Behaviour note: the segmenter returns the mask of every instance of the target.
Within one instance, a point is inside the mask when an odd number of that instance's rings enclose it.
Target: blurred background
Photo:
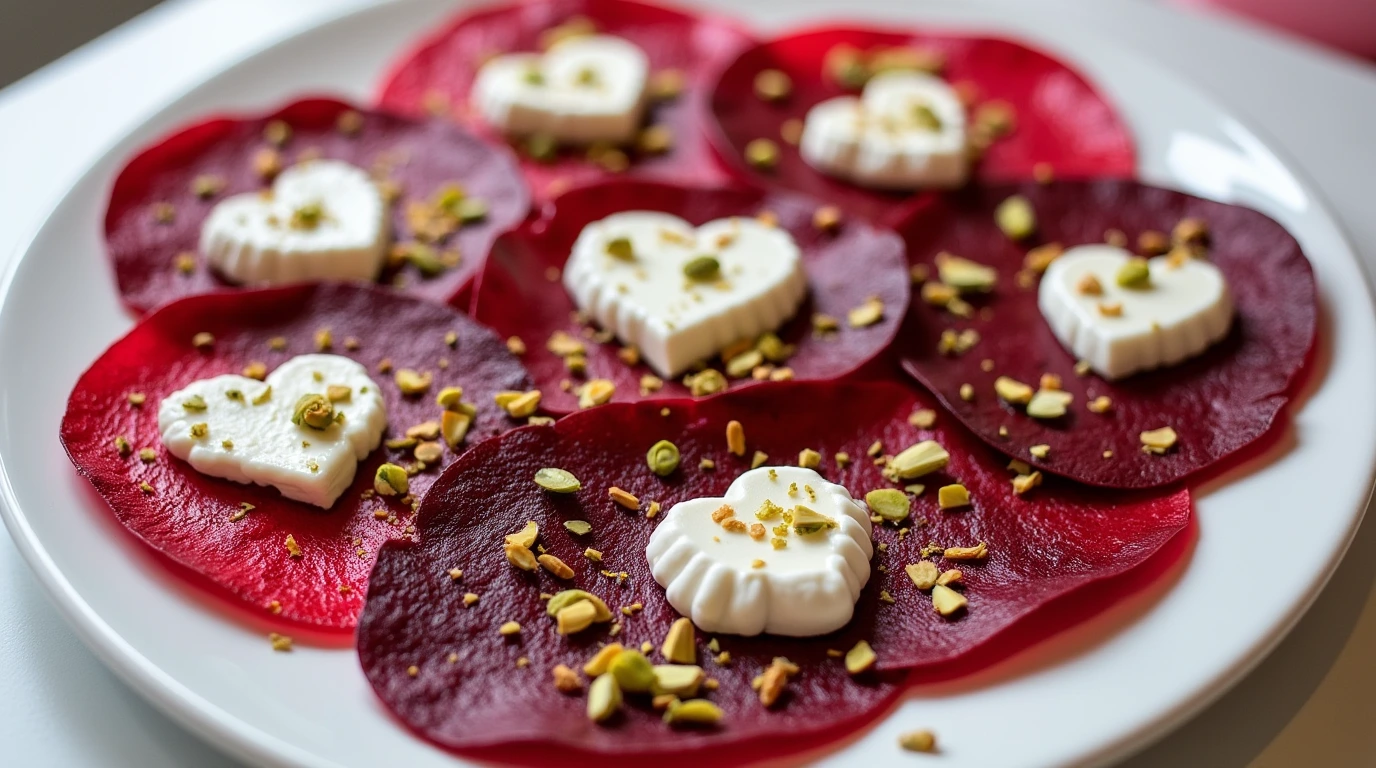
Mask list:
[[[37,69],[157,4],[160,0],[0,0],[0,88],[5,86]]]
[[[163,0],[0,0],[0,89],[159,3]],[[1183,5],[1207,5],[1250,17],[1254,20],[1366,58],[1376,58],[1376,0],[1155,0]],[[184,0],[165,0],[165,4],[175,4]]]

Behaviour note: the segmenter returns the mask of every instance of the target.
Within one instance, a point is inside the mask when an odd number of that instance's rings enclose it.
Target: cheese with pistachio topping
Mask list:
[[[573,37],[553,45],[546,53],[512,53],[493,57],[482,66],[474,82],[471,98],[473,108],[489,125],[511,136],[542,135],[561,143],[626,142],[634,137],[642,124],[649,78],[649,59],[643,50],[625,39],[607,35]]]
[[[1056,336],[1068,350],[1105,378],[1118,379],[1140,371],[1175,365],[1202,352],[1228,335],[1235,309],[1226,280],[1220,270],[1208,260],[1175,254],[1144,260],[1119,247],[1100,243],[1071,248],[1047,268],[1039,288],[1039,308]]]
[[[829,482],[812,469],[774,466],[746,471],[731,484],[724,497],[691,499],[674,505],[650,537],[646,553],[655,580],[665,588],[668,602],[702,631],[746,635],[814,636],[834,631],[849,623],[861,591],[870,577],[871,523],[867,508],[842,486]]]
[[[286,497],[328,509],[352,483],[359,463],[378,447],[387,424],[383,396],[363,365],[343,356],[316,354],[293,357],[260,381],[237,375],[222,375],[195,381],[165,397],[159,405],[158,422],[164,444],[170,453],[203,474],[235,481],[275,487]]]
[[[904,190],[935,187],[959,187],[968,178],[965,108],[952,87],[938,77],[915,72],[897,71],[879,74],[869,80],[861,97],[841,96],[816,104],[807,114],[800,142],[800,152],[804,160],[818,171],[871,188]]]
[[[799,247],[787,231],[744,217],[714,220],[696,228],[676,215],[649,211],[625,211],[586,225],[575,243],[563,273],[565,287],[580,310],[627,345],[636,346],[642,359],[664,377],[672,377],[742,341],[752,341],[762,334],[773,331],[794,315],[806,295],[807,285]]]
[[[239,194],[220,201],[202,224],[199,248],[214,271],[238,284],[269,285],[329,279],[372,281],[382,268],[390,238],[390,213],[381,193],[365,171],[343,161],[315,160],[288,168],[276,178],[270,191]]]

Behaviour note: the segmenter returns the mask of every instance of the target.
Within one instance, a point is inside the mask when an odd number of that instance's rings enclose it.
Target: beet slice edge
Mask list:
[[[1312,268],[1295,239],[1277,222],[1256,211],[1125,180],[994,186],[955,193],[919,204],[900,226],[913,264],[929,264],[942,249],[998,268],[1001,277],[993,294],[972,301],[993,313],[962,322],[920,300],[914,300],[896,351],[906,370],[936,395],[945,408],[992,446],[1047,471],[1089,484],[1117,488],[1147,488],[1170,484],[1222,465],[1272,432],[1310,367],[1317,334],[1317,296]],[[1107,230],[1118,230],[1132,249],[1144,230],[1169,234],[1176,223],[1187,216],[1207,221],[1212,241],[1209,257],[1226,275],[1237,308],[1231,335],[1196,358],[1171,367],[1108,382],[1093,374],[1077,376],[1074,357],[1061,346],[1038,309],[1036,289],[1018,288],[1015,277],[1028,246],[1057,241],[1067,247],[1104,241]],[[1055,373],[1076,399],[1069,414],[1053,423],[1039,422],[999,402],[991,389],[996,376],[1006,375],[1035,386],[1042,373]],[[1013,193],[1026,197],[1037,211],[1040,231],[1027,245],[1014,245],[993,224],[993,208]],[[945,328],[974,328],[982,341],[963,356],[947,357],[937,352],[938,337]],[[1142,453],[1139,432],[1171,425],[1181,437],[1177,446],[1163,456]],[[1113,401],[1110,413],[1093,415],[1084,409],[1087,401],[1102,395]],[[1027,448],[1040,443],[1051,447],[1045,460],[1029,455]],[[976,394],[970,402],[959,398],[959,387],[971,383]],[[984,360],[993,360],[992,370],[983,370]]]
[[[164,450],[156,422],[161,398],[196,379],[239,371],[256,360],[272,368],[298,354],[316,352],[315,332],[328,327],[334,337],[331,353],[351,357],[366,366],[386,397],[390,437],[440,415],[434,398],[439,386],[460,385],[479,411],[468,444],[516,425],[495,407],[494,392],[526,386],[526,373],[494,334],[454,311],[379,288],[337,283],[211,294],[180,300],[151,313],[103,354],[75,384],[60,430],[68,456],[129,532],[190,580],[280,623],[329,631],[350,631],[363,604],[368,570],[382,542],[406,534],[412,511],[399,501],[370,496],[375,468],[384,461],[410,464],[411,451],[380,448],[359,465],[352,487],[328,510],[285,499],[274,488],[241,484],[201,474]],[[396,366],[431,372],[436,382],[425,396],[402,397],[391,375],[377,372],[384,357]],[[434,467],[410,478],[417,497],[439,474]],[[192,334],[203,331],[214,335],[214,346],[203,351],[192,347]],[[114,444],[116,435],[128,439],[133,453],[121,457]],[[303,552],[300,558],[290,557],[284,541],[290,533]],[[244,501],[256,507],[236,522],[229,519]],[[147,401],[139,408],[127,401],[129,392],[144,393]],[[268,348],[274,336],[288,340],[284,352]],[[155,450],[155,460],[146,463],[137,455],[142,447]],[[387,510],[396,521],[374,518],[374,510]],[[351,335],[361,342],[356,350],[344,346]],[[454,452],[446,451],[442,464],[453,462]],[[139,489],[144,481],[154,489],[150,495]],[[438,368],[441,357],[451,361],[448,369]],[[445,335],[455,333],[451,348]]]
[[[414,116],[432,115],[450,118],[498,143],[506,140],[468,109],[469,92],[476,72],[488,54],[539,50],[542,33],[579,17],[593,21],[599,32],[623,37],[645,49],[653,72],[677,68],[687,77],[680,97],[651,107],[647,124],[666,125],[673,133],[673,147],[662,155],[631,154],[630,174],[695,183],[721,183],[729,177],[716,161],[707,139],[706,91],[718,68],[753,41],[753,35],[733,19],[630,0],[539,0],[520,4],[505,4],[460,14],[398,58],[383,79],[376,98],[382,107]],[[544,201],[570,186],[592,182],[613,175],[575,148],[563,150],[555,162],[542,163],[524,157],[520,164],[536,200]]]
[[[517,175],[515,158],[505,149],[491,146],[456,127],[436,121],[418,121],[325,98],[305,98],[261,114],[222,114],[181,126],[140,150],[121,170],[111,192],[104,221],[106,246],[123,304],[138,314],[181,297],[237,287],[214,273],[198,251],[201,224],[214,206],[227,196],[269,187],[253,166],[254,154],[274,147],[264,139],[264,128],[276,119],[291,126],[290,138],[277,150],[283,167],[313,156],[341,160],[375,172],[396,183],[401,193],[392,207],[392,238],[397,243],[412,240],[414,229],[405,216],[408,201],[427,201],[446,184],[457,183],[489,205],[485,220],[465,226],[438,245],[437,250],[458,250],[460,263],[432,277],[424,277],[415,266],[385,267],[379,281],[399,288],[404,293],[444,302],[463,292],[497,235],[524,218],[529,210],[529,195]],[[225,186],[217,194],[202,198],[192,188],[197,176],[217,176]],[[338,128],[341,114],[358,113],[357,131]],[[195,255],[195,267],[188,273],[179,269],[178,256]],[[170,204],[171,221],[160,221],[155,212],[160,204]]]
[[[836,232],[819,231],[811,221],[819,204],[801,197],[743,188],[686,187],[645,180],[613,180],[572,190],[552,202],[544,219],[524,225],[500,238],[476,286],[473,315],[503,336],[518,336],[528,348],[523,360],[543,394],[542,406],[557,414],[577,410],[577,395],[559,387],[567,379],[573,388],[585,379],[606,378],[616,383],[615,402],[688,396],[689,391],[680,380],[665,381],[661,390],[641,394],[640,377],[653,372],[646,364],[628,365],[616,356],[620,346],[615,340],[602,344],[585,337],[584,328],[570,315],[577,308],[557,276],[583,226],[624,210],[651,210],[672,213],[698,226],[715,219],[771,212],[800,245],[809,281],[809,295],[795,316],[777,332],[784,342],[797,345],[797,352],[782,365],[793,369],[794,380],[831,380],[851,373],[882,354],[896,333],[910,294],[901,243],[891,232],[857,221],[843,221]],[[561,358],[546,349],[547,339],[558,330],[583,338],[587,351],[587,371],[583,378],[570,376]],[[846,313],[876,296],[884,303],[884,317],[876,324],[860,328],[849,327]],[[812,314],[822,313],[838,319],[842,327],[835,334],[820,338],[813,333]],[[755,385],[755,379],[731,379],[731,390]]]
[[[938,52],[945,56],[944,77],[954,84],[970,83],[978,103],[1003,100],[1015,109],[1016,130],[993,143],[971,173],[975,184],[1030,179],[1043,162],[1060,178],[1132,177],[1136,167],[1134,144],[1130,132],[1106,96],[1072,68],[1052,56],[1014,39],[914,31],[898,32],[859,27],[821,27],[791,32],[745,51],[722,72],[711,92],[712,139],[720,157],[735,173],[753,181],[808,194],[875,221],[887,221],[912,194],[874,191],[821,174],[803,161],[796,148],[781,139],[780,128],[789,119],[802,120],[812,105],[848,93],[823,73],[825,56],[835,45],[847,44],[865,51],[877,47],[910,46]],[[780,69],[792,78],[792,94],[780,103],[765,102],[754,94],[754,76],[763,69]],[[779,166],[765,174],[747,168],[743,161],[745,145],[758,137],[774,140],[781,150]]]
[[[1190,520],[1189,493],[1114,494],[1054,479],[1024,497],[1014,498],[1002,458],[948,419],[925,431],[908,424],[909,412],[932,403],[924,393],[894,384],[772,383],[709,399],[609,405],[566,417],[552,426],[522,428],[481,444],[449,469],[426,497],[417,519],[418,541],[388,543],[379,556],[357,637],[364,672],[387,707],[421,736],[468,756],[502,757],[505,747],[517,747],[534,763],[551,749],[587,762],[613,754],[676,762],[708,757],[734,763],[762,757],[756,742],[793,727],[796,716],[816,717],[817,705],[845,714],[848,722],[823,738],[837,739],[879,715],[891,697],[894,675],[908,668],[935,676],[997,638],[1005,655],[1026,646],[1010,639],[1039,607],[1134,572],[1186,530]],[[892,525],[876,530],[877,565],[850,625],[833,635],[804,639],[715,637],[732,658],[728,667],[704,658],[707,636],[699,632],[699,661],[721,687],[707,696],[728,709],[727,728],[688,732],[667,729],[653,713],[634,705],[607,729],[587,722],[582,698],[556,693],[549,672],[559,662],[577,669],[609,635],[598,628],[567,638],[557,637],[537,595],[577,587],[601,595],[623,626],[614,640],[635,646],[649,640],[657,648],[677,615],[650,574],[642,552],[654,523],[644,515],[651,499],[667,510],[679,499],[720,494],[751,461],[727,453],[723,426],[730,417],[744,422],[748,446],[790,464],[800,447],[812,447],[826,456],[821,472],[860,495],[868,488],[891,487],[864,451],[877,438],[891,451],[925,436],[940,440],[953,453],[951,466],[922,480],[932,488],[914,502],[914,515],[929,521],[901,538]],[[952,546],[988,542],[991,554],[983,564],[942,562],[962,569],[971,609],[955,621],[940,618],[902,569],[933,538]],[[540,544],[577,572],[569,582],[516,570],[502,557],[501,540],[530,520],[540,524]],[[748,684],[776,655],[785,655],[803,667],[784,706],[765,713]],[[884,673],[851,680],[827,649],[847,650],[862,637],[875,646]],[[675,441],[684,457],[678,471],[662,480],[644,465],[644,448],[661,438]],[[578,494],[548,495],[530,479],[544,465],[571,470],[583,483]],[[974,509],[939,513],[933,488],[959,476],[972,491]],[[606,495],[612,484],[639,495],[639,514],[615,506]],[[521,623],[520,640],[502,638],[496,629],[508,620]],[[572,535],[561,524],[576,519],[592,523],[590,535]],[[831,461],[838,449],[856,458],[842,470]],[[804,410],[828,415],[821,422],[796,418]],[[616,609],[638,602],[644,608],[627,617]],[[597,564],[583,556],[589,546],[603,553]],[[697,468],[703,457],[716,461],[714,472]],[[1071,623],[1077,606],[1060,601]],[[625,583],[597,572],[628,573]],[[479,597],[466,607],[466,592]]]

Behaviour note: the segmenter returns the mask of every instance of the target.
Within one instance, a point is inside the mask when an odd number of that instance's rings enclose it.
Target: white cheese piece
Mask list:
[[[162,400],[157,416],[163,442],[169,452],[203,474],[235,481],[275,487],[286,497],[328,509],[352,483],[359,463],[378,447],[387,424],[384,398],[364,366],[340,355],[300,355],[282,364],[262,382],[238,375],[222,375],[193,382]],[[292,423],[296,402],[305,394],[325,395],[330,385],[349,387],[349,397],[332,403],[336,413],[343,413],[343,419],[322,430]],[[203,437],[192,436],[194,425],[205,425]]]
[[[749,470],[734,481],[723,498],[696,498],[674,505],[650,537],[646,554],[655,580],[665,588],[669,604],[705,632],[751,635],[814,636],[838,630],[851,620],[855,604],[870,575],[871,523],[865,504],[852,498],[844,487],[829,482],[812,470],[792,466]],[[769,519],[759,519],[756,513],[769,501],[791,514],[801,505],[835,522],[835,527],[804,535],[789,527],[785,536],[776,534],[775,527],[786,524],[778,512]],[[725,503],[735,511],[732,518],[746,525],[764,525],[766,533],[759,539],[746,532],[731,532],[712,517]],[[787,544],[775,549],[776,537]]]
[[[687,222],[670,214],[645,211],[620,212],[584,227],[563,270],[564,284],[579,309],[626,344],[637,346],[643,359],[662,376],[673,377],[732,344],[778,328],[796,312],[808,290],[799,247],[788,232],[748,218],[718,219],[695,229]],[[720,266],[717,280],[692,280],[685,275],[685,264],[705,254],[717,259]],[[609,244],[623,239],[629,243],[631,258],[619,258],[608,251]]]
[[[238,284],[268,285],[328,279],[374,281],[383,264],[390,236],[390,213],[381,193],[365,171],[344,162],[318,159],[288,168],[276,178],[270,193],[247,193],[228,197],[215,206],[201,227],[200,249],[212,266],[227,279]],[[309,221],[312,210],[319,213],[318,221]]]
[[[568,39],[553,46],[544,54],[518,53],[495,56],[483,65],[478,74],[471,93],[472,106],[488,124],[507,134],[517,136],[546,135],[560,143],[585,144],[596,142],[625,143],[634,137],[641,125],[646,103],[649,61],[644,51],[632,43],[619,37],[598,35]]]
[[[838,97],[817,104],[807,113],[799,149],[804,160],[818,171],[871,188],[901,190],[936,187],[958,187],[965,183],[968,173],[965,108],[951,86],[939,78],[915,72],[890,72],[877,75],[866,84],[861,97]]]
[[[1128,288],[1117,284],[1117,274],[1133,255],[1117,246],[1097,244],[1070,248],[1049,266],[1039,287],[1039,308],[1061,344],[1107,379],[1118,379],[1137,372],[1173,365],[1202,352],[1228,335],[1235,308],[1224,276],[1216,266],[1203,259],[1186,258],[1174,264],[1168,255],[1149,259],[1150,287]]]

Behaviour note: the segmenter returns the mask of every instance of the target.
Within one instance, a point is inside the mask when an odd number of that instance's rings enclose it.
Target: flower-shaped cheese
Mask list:
[[[750,469],[735,480],[722,498],[697,498],[675,504],[650,537],[646,550],[653,576],[665,588],[668,602],[703,631],[747,635],[766,633],[788,636],[814,636],[837,630],[849,622],[859,595],[870,576],[871,522],[865,506],[852,498],[846,488],[828,481],[811,469],[792,467]]]
[[[631,42],[615,36],[601,35],[571,38],[552,47],[546,54],[518,53],[495,56],[478,73],[471,95],[473,106],[489,124],[506,134],[520,136],[542,134],[562,143],[625,142],[633,138],[640,127],[645,109],[649,62],[645,52]]]
[[[310,280],[334,279],[372,281],[382,268],[390,235],[390,213],[380,191],[365,171],[343,161],[321,160],[298,164],[278,175],[269,193],[250,192],[229,197],[217,204],[202,225],[200,247],[211,266],[224,277],[239,284],[271,285]]]
[[[274,486],[286,497],[328,509],[352,483],[359,463],[378,447],[387,422],[382,393],[361,364],[340,355],[300,355],[282,364],[262,381],[231,374],[195,381],[161,400],[157,422],[168,451],[201,473],[238,482]]]

